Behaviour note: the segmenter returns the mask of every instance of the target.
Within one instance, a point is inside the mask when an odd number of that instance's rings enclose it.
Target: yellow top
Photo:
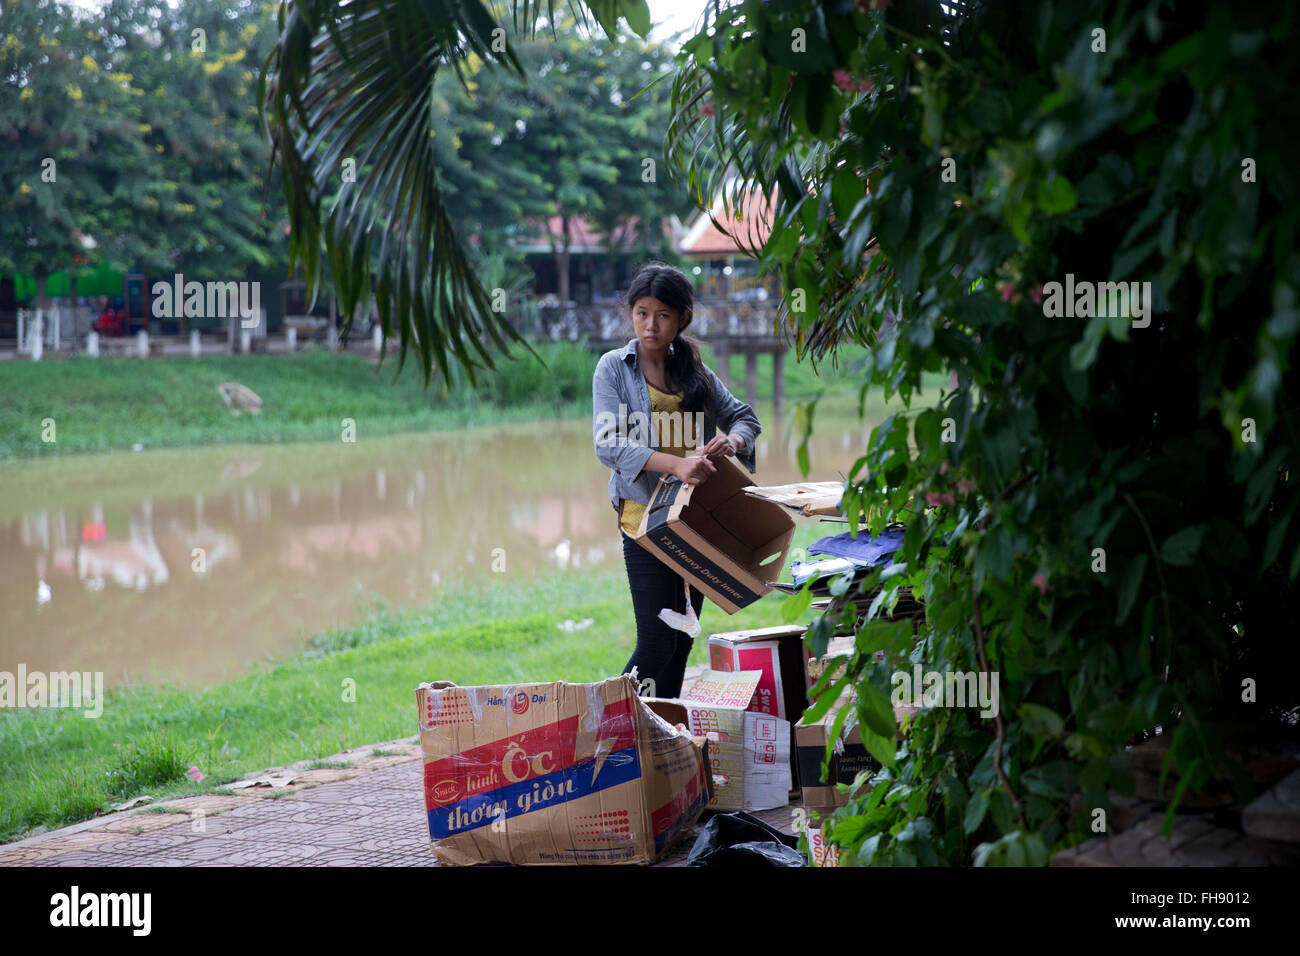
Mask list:
[[[682,426],[679,430],[674,423],[672,427],[661,429],[661,437],[669,439],[681,436],[682,445],[663,445],[657,450],[685,458],[688,450],[698,448],[698,437],[694,433],[695,415],[681,414]],[[620,526],[629,536],[636,537],[646,506],[642,503],[629,499],[620,499]],[[681,413],[682,395],[662,392],[647,382],[651,403],[652,416],[656,413]]]

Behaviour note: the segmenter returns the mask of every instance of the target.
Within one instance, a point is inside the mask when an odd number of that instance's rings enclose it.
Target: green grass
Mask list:
[[[351,419],[360,438],[556,417],[589,416],[591,379],[598,356],[580,343],[547,343],[534,346],[547,365],[527,355],[482,372],[475,388],[458,372],[451,383],[435,378],[428,390],[412,361],[397,375],[396,357],[390,356],[378,370],[362,356],[311,350],[292,356],[221,356],[143,360],[119,358],[3,362],[0,369],[0,462],[83,453],[205,445],[340,441],[344,419]],[[795,400],[825,388],[855,395],[863,349],[844,351],[837,368],[823,362],[818,373],[788,357],[785,365],[786,395]],[[225,409],[215,386],[229,380],[248,386],[264,400],[261,414],[234,416]],[[770,402],[773,392],[772,361],[766,357],[759,360],[756,381],[758,400]],[[745,397],[744,358],[731,356],[731,391]],[[713,368],[717,358],[706,345],[704,359]],[[52,426],[54,441],[43,440]]]
[[[479,584],[446,589],[453,597],[419,611],[395,610],[377,601],[361,624],[317,636],[309,652],[259,668],[243,678],[194,692],[171,687],[130,687],[108,692],[101,718],[90,720],[71,710],[7,710],[0,715],[0,842],[87,819],[145,791],[157,800],[222,791],[222,785],[266,768],[310,759],[333,765],[327,758],[342,751],[415,734],[414,688],[422,681],[447,678],[463,685],[598,680],[621,672],[636,642],[626,576],[621,564],[601,573],[557,572],[517,588]],[[781,595],[773,593],[731,617],[706,601],[690,666],[707,662],[707,634],[781,623]],[[797,548],[838,529],[832,524],[801,520],[793,544]],[[592,626],[569,634],[559,629],[561,620],[591,618]],[[184,774],[194,764],[208,776],[201,784]],[[355,680],[355,702],[343,699],[346,679]]]
[[[396,378],[395,356],[378,369],[361,356],[314,350],[291,356],[220,356],[201,359],[75,359],[35,363],[19,361],[0,362],[0,388],[7,400],[0,407],[0,461],[90,452],[212,444],[339,441],[345,419],[353,419],[358,436],[366,437],[589,413],[591,378],[598,356],[572,345],[537,345],[549,369],[528,356],[484,372],[477,390],[435,380],[427,392],[413,362]],[[261,414],[233,416],[224,406],[215,386],[230,380],[250,387],[264,400]],[[47,420],[53,420],[54,442],[43,441]]]

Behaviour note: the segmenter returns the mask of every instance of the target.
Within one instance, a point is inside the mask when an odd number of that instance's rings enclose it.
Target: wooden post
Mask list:
[[[757,405],[756,388],[757,362],[758,356],[756,351],[748,351],[745,356],[746,360],[746,401],[751,407]]]
[[[286,331],[286,350],[288,354],[293,354],[296,350],[296,342],[297,332],[296,327],[289,326]]]
[[[88,357],[99,358],[99,337],[98,333],[92,330],[87,337],[87,353]]]
[[[148,331],[141,329],[137,334],[137,353],[139,358],[146,359],[149,357],[149,335]]]
[[[201,342],[199,329],[191,329],[189,338],[190,346],[190,351],[191,357],[197,359],[201,357]]]

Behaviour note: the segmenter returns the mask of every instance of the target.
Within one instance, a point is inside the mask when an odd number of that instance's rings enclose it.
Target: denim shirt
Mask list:
[[[628,423],[629,416],[640,414],[647,423],[652,416],[648,387],[637,358],[638,339],[632,338],[625,347],[607,352],[600,359],[593,378],[593,438],[596,455],[600,462],[612,470],[608,490],[612,507],[617,510],[620,497],[648,504],[662,474],[642,470],[657,446],[648,443],[654,441],[654,428],[648,429],[647,443],[637,442],[637,429]],[[715,436],[719,427],[726,433],[743,437],[745,447],[734,457],[752,473],[756,470],[756,439],[762,428],[751,407],[735,398],[712,370],[705,366],[712,385],[712,399],[704,411],[701,447]]]

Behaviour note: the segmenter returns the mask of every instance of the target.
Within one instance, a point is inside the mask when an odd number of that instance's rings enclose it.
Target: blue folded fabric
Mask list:
[[[860,532],[855,540],[848,532],[820,539],[806,549],[811,554],[824,554],[848,559],[865,567],[874,567],[900,549],[903,543],[905,532],[901,530],[884,531],[874,539],[865,531]]]

